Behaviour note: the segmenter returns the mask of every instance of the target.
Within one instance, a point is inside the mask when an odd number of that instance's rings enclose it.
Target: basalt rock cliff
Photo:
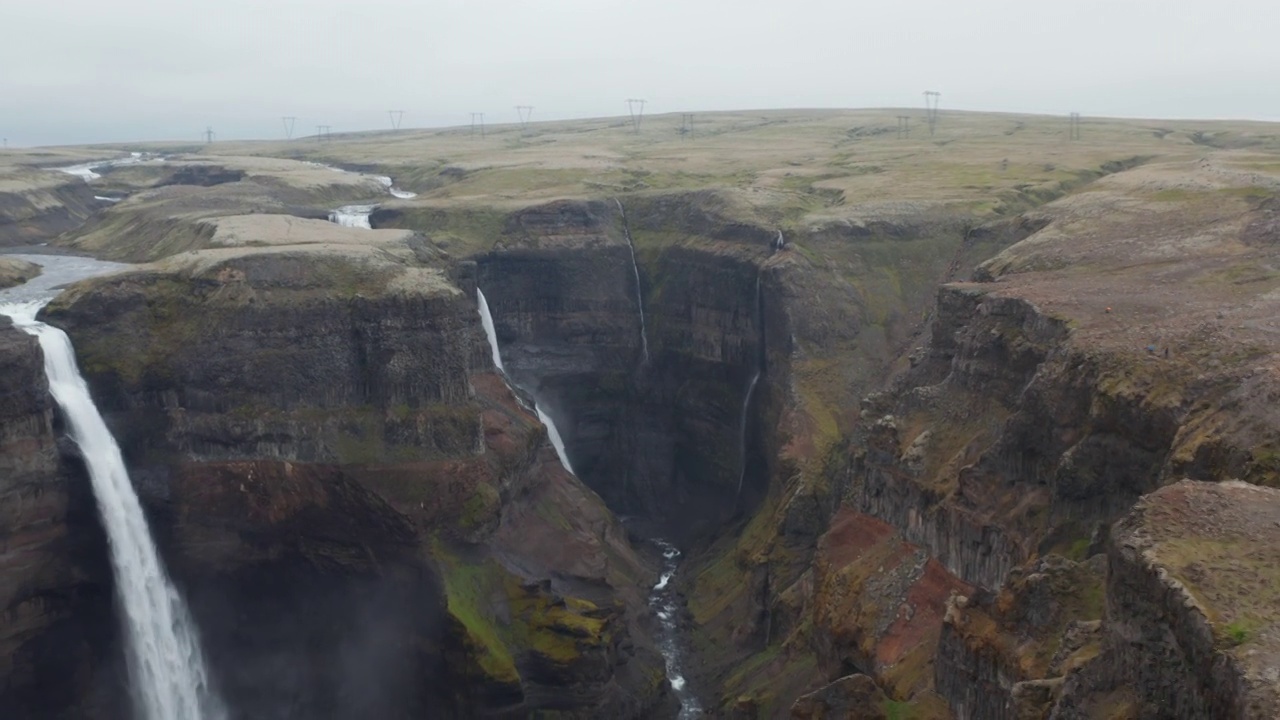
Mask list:
[[[648,644],[643,589],[653,576],[598,498],[559,467],[535,418],[521,408],[489,364],[469,279],[398,261],[302,252],[204,257],[84,283],[45,311],[48,320],[69,330],[96,398],[124,451],[170,572],[186,593],[203,633],[218,685],[239,717],[518,717],[552,710],[564,717],[646,717],[671,703],[658,656]],[[67,552],[16,590],[12,608],[30,617],[32,628],[13,627],[15,648],[4,699],[21,704],[29,694],[84,698],[66,658],[101,659],[119,652],[117,638],[94,639],[110,629],[110,579],[100,561],[77,572]],[[93,533],[95,525],[70,517],[63,494],[88,492],[84,483],[58,474],[50,402],[33,381],[32,390],[8,393],[15,412],[7,438],[28,457],[12,491],[36,495],[39,482],[51,487],[28,513],[41,532],[15,533],[14,568],[30,566],[45,544]],[[95,625],[82,654],[51,660],[38,652],[65,614]],[[39,379],[39,353],[20,336],[5,357]],[[81,700],[68,716],[100,716]],[[89,603],[96,615],[74,611],[71,602]]]

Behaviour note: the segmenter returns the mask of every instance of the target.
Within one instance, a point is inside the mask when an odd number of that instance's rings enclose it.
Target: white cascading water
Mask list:
[[[647,342],[647,333],[641,285],[634,245],[623,207],[619,199],[614,199],[624,224],[624,230],[628,243],[632,263],[635,286],[637,305],[639,312],[641,331],[643,362],[647,364],[649,359],[649,354]]]
[[[64,167],[54,168],[54,170],[79,177],[86,182],[98,179],[102,177],[96,170],[107,168],[133,165],[155,160],[163,162],[164,157],[148,153],[132,152],[129,157],[90,162]]]
[[[477,286],[477,302],[482,324],[491,352],[493,362],[495,366],[507,381],[510,388],[510,381],[506,375],[504,366],[502,362],[493,318],[486,298],[482,291]],[[545,413],[535,397],[534,402],[534,410],[538,418],[547,427],[548,437],[563,467],[571,474],[575,474],[566,452],[563,440],[552,418]],[[512,391],[518,399],[519,395],[512,387]]]
[[[650,607],[654,610],[659,620],[658,647],[664,658],[668,680],[680,704],[678,720],[690,720],[702,716],[702,709],[698,700],[689,687],[683,674],[683,650],[680,640],[680,623],[681,599],[670,584],[678,569],[681,553],[677,548],[660,538],[654,538],[654,542],[662,552],[665,561],[659,582],[653,586],[649,600]]]
[[[16,327],[37,338],[43,353],[50,392],[60,407],[84,459],[110,545],[110,554],[125,627],[129,671],[139,716],[147,720],[218,720],[225,715],[211,688],[194,623],[180,595],[167,576],[153,542],[138,498],[134,491],[119,448],[93,402],[86,383],[78,370],[72,345],[65,332],[36,320],[36,313],[51,299],[46,296],[35,300],[0,305],[0,314],[10,316]]]
[[[378,205],[348,205],[329,212],[329,221],[344,227],[367,229],[372,229],[370,221],[370,215],[376,209]]]
[[[477,300],[483,328],[491,351],[492,361],[496,368],[505,375],[505,369],[502,362],[498,345],[495,326],[487,300],[482,291],[477,286]]]

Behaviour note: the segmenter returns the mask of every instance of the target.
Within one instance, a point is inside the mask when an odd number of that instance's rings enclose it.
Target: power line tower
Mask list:
[[[323,142],[331,140],[331,126],[327,125],[317,125],[317,141]]]
[[[694,135],[694,113],[682,113],[682,123],[679,131],[684,139],[691,139]]]
[[[485,137],[484,113],[471,112],[471,134],[474,135],[479,134],[481,138]]]
[[[393,131],[400,129],[405,112],[402,110],[389,110],[388,112]]]
[[[522,131],[527,131],[528,127],[534,107],[525,105],[518,105],[516,107]]]
[[[910,135],[910,116],[906,115],[900,115],[896,117],[898,122],[897,131],[897,135],[898,139],[907,139]]]
[[[1073,141],[1081,139],[1081,118],[1080,113],[1076,112],[1070,113],[1069,140]]]
[[[938,112],[940,92],[934,91],[924,91],[926,107],[926,117],[931,137],[935,134],[938,117]]]
[[[633,132],[637,134],[639,133],[646,100],[642,99],[633,99],[626,99],[633,127]]]
[[[215,134],[211,127],[212,126],[207,126],[206,131],[202,134],[204,135],[206,144],[210,144],[214,141]]]
[[[295,126],[297,118],[293,116],[285,116],[281,117],[287,140],[292,140]]]

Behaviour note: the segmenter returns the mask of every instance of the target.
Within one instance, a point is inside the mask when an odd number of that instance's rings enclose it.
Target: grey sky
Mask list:
[[[207,124],[224,137],[280,137],[280,115],[297,115],[300,135],[325,122],[336,131],[386,128],[388,109],[405,109],[405,127],[464,124],[472,111],[484,111],[488,122],[513,122],[516,104],[535,105],[534,120],[625,114],[624,97],[646,97],[649,112],[784,107],[920,106],[922,89],[941,90],[943,108],[1155,117],[1246,118],[1280,121],[1280,3],[1271,0],[773,0],[75,0],[0,0],[0,132],[14,145],[165,139],[196,140]]]

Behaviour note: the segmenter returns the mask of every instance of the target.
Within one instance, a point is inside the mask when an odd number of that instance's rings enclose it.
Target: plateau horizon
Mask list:
[[[557,123],[576,122],[604,122],[611,129],[633,129],[633,117],[626,112],[556,111],[545,112],[539,109],[537,118],[522,117],[519,111],[474,113],[436,113],[418,114],[407,110],[389,125],[386,111],[362,113],[336,113],[339,124],[316,124],[329,121],[329,116],[283,116],[295,122],[297,130],[281,125],[281,115],[258,119],[223,117],[224,123],[216,123],[220,113],[213,113],[214,122],[210,124],[208,116],[185,116],[159,121],[113,123],[91,127],[69,127],[56,120],[34,124],[36,130],[24,133],[21,126],[10,129],[0,128],[7,142],[0,151],[47,147],[69,147],[139,143],[187,143],[205,145],[232,142],[330,142],[359,135],[405,135],[424,132],[455,132],[461,136],[477,135],[471,115],[484,115],[486,135],[515,131],[526,132]],[[1227,122],[1280,124],[1280,108],[1270,111],[1255,108],[1241,111],[1193,113],[1167,113],[1101,108],[1094,112],[1077,112],[1075,106],[1049,109],[1045,107],[985,107],[961,102],[951,105],[945,92],[938,113],[943,120],[949,114],[1007,115],[1046,118],[1061,117],[1066,124],[1075,112],[1083,121],[1132,121]],[[643,116],[645,123],[632,131],[642,136],[681,135],[684,118],[692,114],[695,125],[699,115],[771,113],[806,114],[877,112],[906,113],[924,129],[930,110],[921,104],[897,105],[885,104],[854,106],[823,105],[760,107],[711,106],[691,111],[680,107],[658,113],[647,107]],[[303,134],[303,128],[320,127],[321,131]],[[174,128],[189,125],[191,130]]]

